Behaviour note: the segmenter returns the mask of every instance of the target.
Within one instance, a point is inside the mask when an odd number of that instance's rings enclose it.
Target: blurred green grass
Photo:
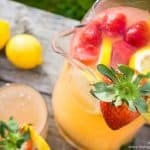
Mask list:
[[[68,17],[80,20],[85,14],[95,1],[96,0],[13,0],[15,1],[23,3],[33,7],[35,7],[52,12],[58,14]]]

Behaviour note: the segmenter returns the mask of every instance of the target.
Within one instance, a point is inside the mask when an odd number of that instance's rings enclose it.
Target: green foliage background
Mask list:
[[[95,1],[96,0],[14,0],[25,4],[26,4],[30,6],[36,7],[42,9],[52,12],[68,17],[80,20],[84,15],[87,11],[92,5]]]

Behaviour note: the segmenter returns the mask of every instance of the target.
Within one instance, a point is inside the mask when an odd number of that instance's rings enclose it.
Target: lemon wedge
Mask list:
[[[37,148],[35,149],[42,150],[51,150],[49,146],[43,138],[39,135],[37,133],[33,128],[32,126],[28,125],[24,125],[23,128],[24,132],[25,131],[29,130],[30,132],[31,139],[33,143],[33,145]]]
[[[90,83],[94,83],[98,81],[101,81],[101,76],[100,75],[95,69],[89,68],[90,72],[86,70],[82,71],[83,74]]]
[[[134,69],[141,73],[146,73],[150,71],[150,47],[146,47],[144,48],[143,48],[137,51],[131,58],[129,62],[129,66]]]
[[[103,64],[107,66],[111,65],[110,64],[112,49],[112,42],[110,38],[104,38],[102,42],[102,46],[101,47],[99,59],[98,64]]]
[[[110,64],[112,49],[112,43],[110,38],[104,38],[102,42],[102,44],[100,52],[99,61],[98,59],[98,64],[105,64],[107,66],[111,65]],[[83,73],[86,78],[90,81],[90,83],[97,81],[101,81],[102,79],[102,77],[100,75],[95,69],[89,68],[91,73],[89,73],[89,71],[84,70]],[[92,77],[95,76],[95,78]]]

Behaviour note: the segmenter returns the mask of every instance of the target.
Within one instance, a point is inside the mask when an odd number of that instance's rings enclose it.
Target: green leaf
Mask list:
[[[118,68],[120,72],[124,74],[127,78],[128,80],[132,80],[134,74],[134,70],[131,68],[125,65],[118,65]]]
[[[147,78],[150,78],[150,72],[149,72],[146,74]]]
[[[113,69],[115,68],[110,67],[111,72],[112,72],[115,76],[117,72]]]
[[[106,92],[92,91],[93,94],[96,98],[105,102],[112,102],[115,98],[115,94],[111,94],[107,92]]]
[[[9,129],[8,128],[8,126],[2,121],[0,121],[0,135],[3,139],[5,136],[5,130]]]
[[[149,92],[150,95],[150,82],[147,82],[146,84],[141,87],[140,88],[140,92]]]
[[[21,148],[22,145],[25,141],[26,140],[22,137],[20,137],[16,142],[16,144],[17,148]]]
[[[99,64],[97,67],[98,71],[102,74],[107,77],[111,80],[115,82],[117,79],[116,80],[116,76],[114,72],[115,71],[113,71],[106,66],[102,64]]]
[[[25,141],[27,141],[31,138],[30,135],[30,130],[28,130],[23,136]]]
[[[134,102],[129,100],[128,102],[128,106],[130,111],[135,112],[137,111],[135,106]]]
[[[19,128],[18,123],[12,118],[10,118],[8,122],[7,123],[7,124],[9,128],[12,132],[17,132]]]
[[[133,83],[138,85],[140,81],[146,77],[144,74],[138,74]]]
[[[112,102],[115,98],[116,94],[115,93],[114,87],[111,85],[107,85],[100,83],[99,85],[95,85],[98,87],[93,90],[91,90],[92,95],[94,95],[97,99],[108,102]]]
[[[107,84],[103,82],[98,82],[92,85],[94,86],[96,90],[100,90],[106,88]]]
[[[143,98],[139,98],[135,100],[135,105],[140,113],[144,113],[148,111],[148,108],[147,104]]]

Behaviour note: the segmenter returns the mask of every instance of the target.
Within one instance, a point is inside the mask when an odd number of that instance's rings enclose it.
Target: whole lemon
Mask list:
[[[2,19],[0,19],[0,50],[3,48],[9,39],[10,37],[10,26],[9,22]]]
[[[40,43],[34,36],[27,34],[21,34],[14,36],[8,43],[6,47],[6,55],[9,61],[13,63],[16,67],[23,69],[31,69],[41,64],[42,62],[42,48]]]

